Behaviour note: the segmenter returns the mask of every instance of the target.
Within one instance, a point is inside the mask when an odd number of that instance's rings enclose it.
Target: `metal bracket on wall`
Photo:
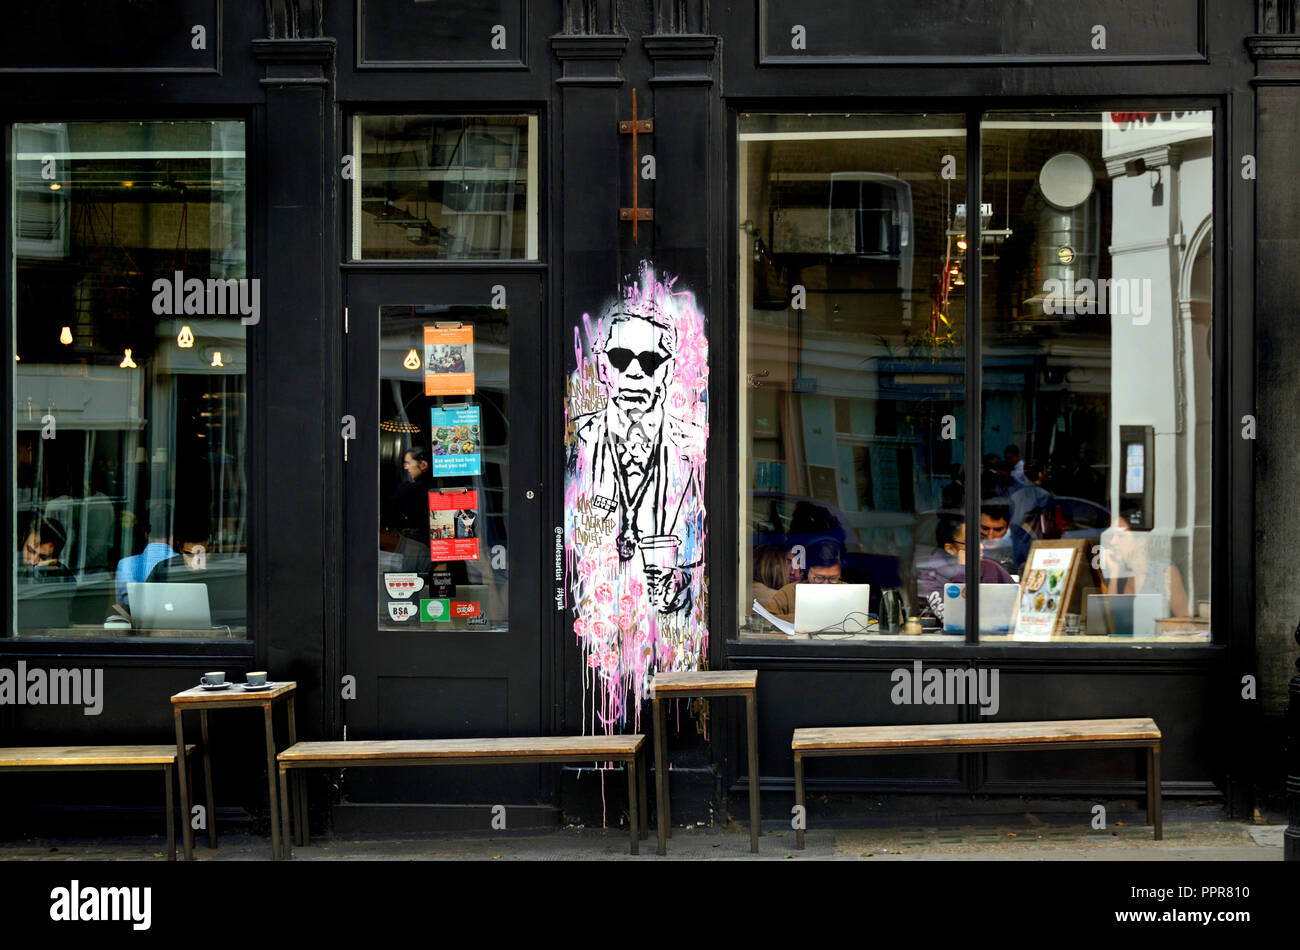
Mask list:
[[[633,240],[635,245],[638,240],[638,222],[653,220],[653,209],[639,207],[639,169],[640,161],[638,139],[639,134],[652,134],[654,130],[654,119],[638,119],[636,89],[632,90],[632,120],[619,120],[618,125],[619,134],[632,134],[632,167],[633,203],[631,208],[623,207],[619,209],[619,220],[633,222]]]

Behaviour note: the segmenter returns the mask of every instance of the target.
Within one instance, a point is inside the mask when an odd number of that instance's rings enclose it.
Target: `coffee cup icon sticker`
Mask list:
[[[419,574],[412,572],[406,573],[384,573],[384,580],[387,591],[391,597],[404,600],[410,599],[424,587],[424,580]]]
[[[397,601],[388,603],[388,611],[392,620],[396,622],[401,622],[410,620],[416,613],[416,607],[411,603],[404,601]]]

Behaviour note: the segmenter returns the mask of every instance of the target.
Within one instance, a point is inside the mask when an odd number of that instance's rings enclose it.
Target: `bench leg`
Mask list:
[[[805,845],[804,839],[806,820],[804,777],[804,763],[800,752],[794,752],[794,763],[796,819],[796,846],[797,850],[803,850]]]
[[[638,807],[639,794],[638,769],[639,755],[634,755],[624,763],[628,773],[629,808],[631,847],[631,855],[639,855],[640,817]]]
[[[185,770],[179,770],[178,777],[181,793],[181,812],[182,816],[181,835],[183,852],[186,861],[192,861],[193,836],[190,820],[190,788]],[[173,705],[174,719],[177,747],[177,762],[187,762],[183,731],[183,714],[181,705]]]
[[[757,735],[756,697],[754,691],[746,693],[747,719],[747,734],[749,778],[750,821],[751,853],[759,853],[759,836],[761,832]]]
[[[290,809],[291,801],[288,795],[288,770],[282,764],[279,768],[279,790],[282,801],[282,819],[283,823],[282,838],[283,856],[287,859],[292,857],[293,838],[290,832]],[[281,856],[278,851],[275,857],[279,858]]]
[[[177,855],[176,844],[172,765],[165,765],[163,769],[166,789],[165,801],[166,824],[168,844],[168,861],[176,861]]]
[[[657,812],[657,855],[666,855],[666,840],[670,825],[667,771],[667,758],[665,728],[662,701],[656,697],[653,702]]]
[[[206,806],[207,810],[206,821],[209,834],[209,846],[214,850],[218,847],[215,826],[215,815],[213,803],[213,794],[208,731],[208,710],[200,710],[202,747],[203,751],[203,771],[205,783]],[[190,821],[188,814],[184,820]]]
[[[638,784],[640,823],[639,836],[642,841],[648,839],[647,771],[649,763],[647,754],[646,761],[641,762],[640,757],[641,753],[638,753],[639,770],[638,775],[639,779]]]
[[[1154,840],[1158,841],[1163,839],[1161,803],[1160,749],[1158,744],[1147,748],[1147,823],[1154,826]]]

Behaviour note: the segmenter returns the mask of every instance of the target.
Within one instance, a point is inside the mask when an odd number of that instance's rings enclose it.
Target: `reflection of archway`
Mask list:
[[[1177,534],[1188,538],[1188,589],[1190,610],[1195,613],[1198,600],[1208,600],[1209,594],[1212,423],[1211,377],[1212,317],[1212,222],[1208,215],[1193,231],[1179,269],[1175,350],[1177,381],[1177,455],[1186,488],[1177,505]]]

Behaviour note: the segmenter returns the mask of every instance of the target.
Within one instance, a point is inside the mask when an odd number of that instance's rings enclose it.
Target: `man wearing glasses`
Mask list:
[[[944,618],[943,587],[949,583],[965,583],[966,524],[959,516],[942,516],[936,530],[937,547],[918,575],[917,589],[919,598],[928,605],[931,612],[942,622]],[[980,557],[979,582],[989,584],[1012,584],[1011,576],[1002,566],[988,558]]]
[[[843,550],[839,543],[830,539],[819,539],[806,548],[807,578],[804,583],[817,584],[843,584]],[[798,583],[788,583],[760,605],[766,610],[784,621],[793,622]]]

